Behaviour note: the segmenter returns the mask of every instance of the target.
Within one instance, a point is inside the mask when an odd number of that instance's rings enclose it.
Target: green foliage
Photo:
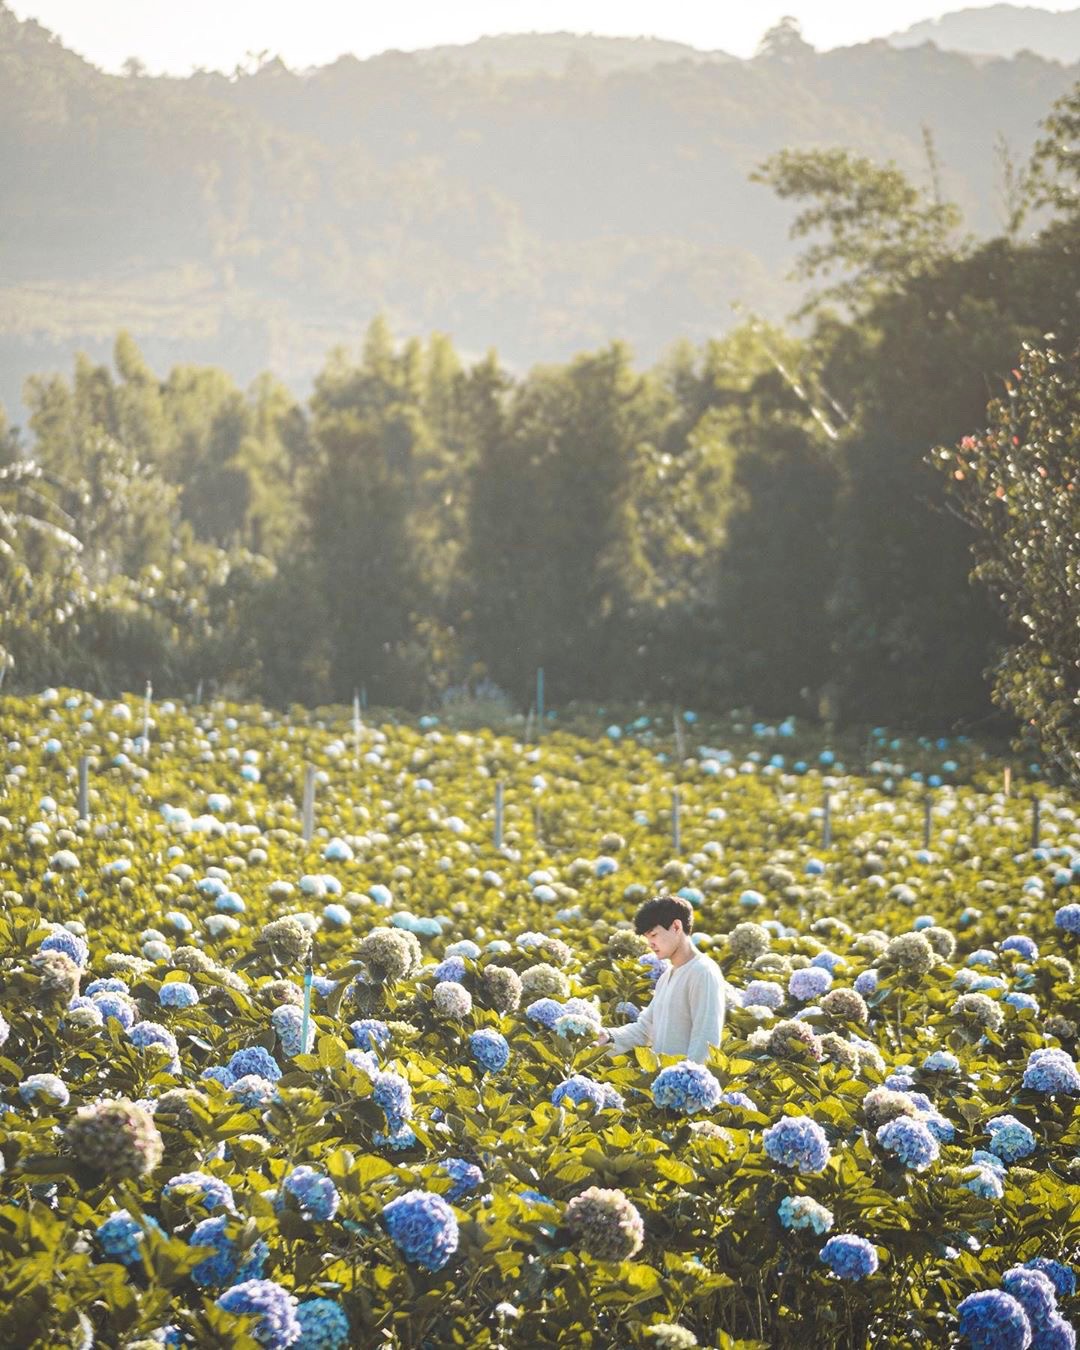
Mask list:
[[[1039,742],[1044,752],[1072,782],[1080,782],[1080,703],[1076,693],[1080,656],[1076,617],[1080,610],[1080,513],[1077,485],[1080,480],[1080,355],[1026,347],[1002,394],[988,405],[985,430],[964,436],[955,449],[938,448],[932,462],[944,475],[950,499],[965,522],[973,528],[974,577],[985,583],[1010,618],[1012,643],[994,669],[994,695]]]

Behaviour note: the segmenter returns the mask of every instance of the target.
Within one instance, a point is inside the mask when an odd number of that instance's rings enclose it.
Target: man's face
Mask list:
[[[663,959],[669,959],[679,944],[682,934],[682,925],[681,920],[674,920],[669,928],[658,925],[647,931],[644,935],[653,953]]]

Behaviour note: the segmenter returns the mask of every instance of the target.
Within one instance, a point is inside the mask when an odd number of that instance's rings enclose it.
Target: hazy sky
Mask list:
[[[880,36],[941,13],[971,5],[973,0],[817,0],[790,0],[785,4],[754,4],[739,0],[395,0],[222,0],[8,0],[18,18],[36,18],[72,48],[101,67],[116,71],[128,56],[138,56],[153,73],[187,74],[195,66],[232,71],[248,52],[270,51],[295,68],[325,64],[348,51],[362,58],[392,48],[409,50],[447,43],[464,43],[492,33],[564,30],[622,36],[655,35],[744,56],[752,55],[765,29],[786,13],[800,18],[805,38],[818,48],[848,45]],[[1040,7],[1057,10],[1073,7],[1050,2]]]

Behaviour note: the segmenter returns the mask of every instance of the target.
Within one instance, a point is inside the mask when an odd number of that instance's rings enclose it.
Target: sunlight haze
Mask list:
[[[166,0],[19,0],[8,7],[22,19],[33,18],[60,36],[65,44],[105,70],[119,71],[127,58],[136,57],[153,73],[185,75],[197,67],[231,72],[256,52],[281,57],[292,69],[327,64],[346,52],[364,58],[392,48],[412,50],[445,44],[462,44],[499,33],[568,31],[613,36],[655,36],[744,57],[752,56],[765,30],[787,13],[799,18],[806,40],[819,49],[850,45],[883,36],[964,5],[931,4],[923,0],[880,0],[871,7],[859,0],[810,0],[754,6],[682,0],[661,4],[639,0],[485,0],[449,6],[436,0],[416,0],[387,7],[336,0],[309,0],[303,6],[289,0],[190,0],[182,7]]]

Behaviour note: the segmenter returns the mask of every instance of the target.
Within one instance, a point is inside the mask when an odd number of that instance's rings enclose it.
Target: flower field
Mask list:
[[[51,690],[0,700],[5,772],[0,830],[0,1345],[40,1347],[545,1347],[1071,1347],[1080,1228],[1076,949],[1080,936],[1080,824],[1066,794],[1027,771],[1004,793],[1001,766],[971,744],[872,735],[867,746],[827,745],[819,729],[723,720],[652,718],[553,720],[538,744],[425,719],[354,726],[341,709],[283,715],[256,707],[155,705],[144,739],[143,706]],[[638,904],[668,890],[692,901],[698,945],[721,965],[732,992],[722,1049],[704,1066],[600,1049],[595,1032],[636,1018],[661,971],[631,923]],[[80,760],[87,758],[88,819],[79,814]],[[307,839],[304,783],[314,791]]]

